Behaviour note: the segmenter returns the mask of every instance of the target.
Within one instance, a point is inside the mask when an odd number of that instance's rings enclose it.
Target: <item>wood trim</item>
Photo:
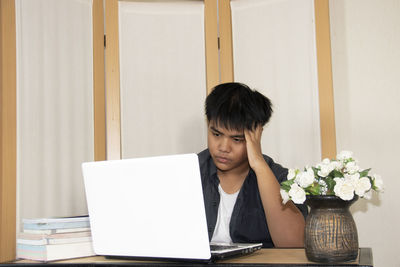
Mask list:
[[[329,0],[314,0],[315,14],[316,40],[317,56],[318,78],[319,97],[320,119],[321,143],[321,154],[322,158],[334,158],[336,155],[336,136],[335,123],[334,104],[333,85],[332,74],[331,51],[330,29],[329,8]]]
[[[209,94],[212,88],[219,84],[220,80],[220,75],[218,55],[218,32],[217,9],[217,0],[204,0],[204,12],[205,34],[206,64],[207,94]]]
[[[15,14],[15,0],[1,0],[0,3],[0,262],[10,261],[15,259],[16,251],[16,37]]]
[[[106,69],[105,73],[106,85],[106,146],[107,159],[121,159],[121,144],[120,121],[120,91],[119,46],[118,14],[118,0],[105,0],[105,13],[106,35],[106,46],[105,50],[106,60]]]
[[[93,94],[94,116],[94,159],[97,161],[106,159],[106,132],[105,101],[105,90],[104,57],[104,19],[103,0],[94,0],[92,8],[93,40]]]
[[[230,0],[219,0],[218,3],[219,27],[220,45],[220,60],[221,78],[220,83],[230,82],[234,81],[233,51],[232,34],[232,26],[231,13]]]

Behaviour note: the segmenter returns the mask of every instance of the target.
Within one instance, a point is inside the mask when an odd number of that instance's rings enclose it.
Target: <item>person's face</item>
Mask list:
[[[222,172],[237,171],[245,171],[248,167],[248,161],[247,154],[246,143],[243,131],[231,130],[221,127],[217,127],[215,123],[210,122],[208,126],[208,147],[212,158],[218,170]]]

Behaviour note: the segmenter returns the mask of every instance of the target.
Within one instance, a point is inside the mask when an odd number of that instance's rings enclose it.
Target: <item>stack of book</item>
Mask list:
[[[90,256],[95,255],[92,245],[92,241],[88,216],[80,217],[47,218],[35,219],[23,219],[23,232],[18,234],[17,239],[17,258],[44,261],[49,261]]]

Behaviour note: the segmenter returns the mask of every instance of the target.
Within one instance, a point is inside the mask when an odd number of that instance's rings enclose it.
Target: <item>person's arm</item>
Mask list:
[[[257,177],[257,181],[262,202],[265,213],[270,234],[273,241],[276,247],[304,247],[304,233],[305,221],[303,216],[299,209],[295,206],[293,202],[289,201],[285,204],[283,204],[280,194],[280,185],[271,169],[265,161],[262,154],[261,147],[261,137],[263,128],[260,126],[253,131],[245,130],[245,136],[249,163],[251,168],[253,169]]]

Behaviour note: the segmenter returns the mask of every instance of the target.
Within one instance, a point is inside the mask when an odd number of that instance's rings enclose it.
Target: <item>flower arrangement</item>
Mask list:
[[[290,169],[288,173],[287,180],[281,183],[280,193],[284,204],[290,200],[297,204],[302,204],[306,199],[306,195],[333,195],[345,200],[351,200],[356,195],[370,200],[373,191],[383,192],[383,182],[380,176],[375,174],[371,176],[369,174],[370,169],[361,170],[353,156],[352,151],[343,151],[338,154],[336,160],[325,159],[314,167],[305,167],[303,171],[296,169]]]

